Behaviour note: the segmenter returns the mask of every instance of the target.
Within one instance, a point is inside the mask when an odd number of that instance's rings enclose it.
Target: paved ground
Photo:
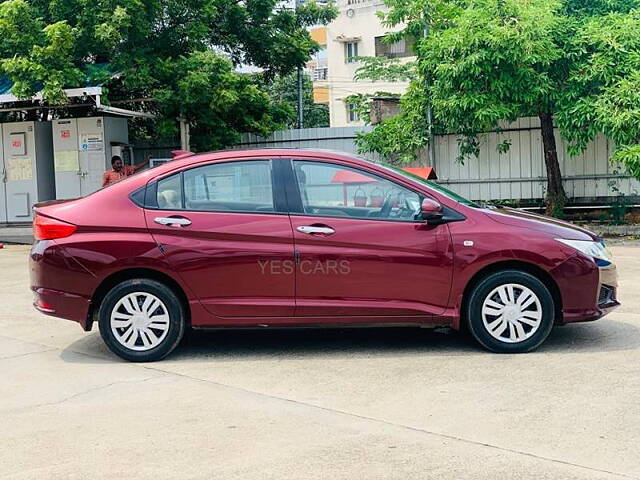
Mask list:
[[[25,479],[86,478],[401,479],[588,479],[640,478],[640,248],[625,246],[613,247],[621,274],[623,307],[606,319],[594,323],[557,328],[539,352],[511,357],[483,353],[465,336],[439,334],[421,330],[278,331],[195,333],[168,359],[156,364],[139,365],[124,363],[108,352],[96,332],[84,334],[76,324],[40,315],[31,309],[26,262],[28,249],[10,246],[0,251],[0,478]]]
[[[14,226],[0,225],[0,243],[24,244],[29,245],[33,243],[34,239],[31,225]]]

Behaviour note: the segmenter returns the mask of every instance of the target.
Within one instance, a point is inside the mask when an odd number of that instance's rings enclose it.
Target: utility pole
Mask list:
[[[304,128],[303,95],[303,70],[302,65],[299,65],[297,69],[297,98],[298,128],[300,129]],[[295,9],[297,10],[300,5],[305,1],[303,0],[295,0]]]
[[[430,98],[428,99],[427,120],[427,124],[429,140],[429,159],[431,164],[430,166],[435,168],[435,141],[433,133],[433,124],[432,103]],[[428,20],[423,31],[423,37],[426,38],[428,37],[430,28],[430,24]]]
[[[300,129],[304,128],[303,95],[303,70],[301,66],[299,66],[297,71],[297,75],[298,85],[297,84],[298,92],[297,102],[298,124],[298,128]]]
[[[181,149],[185,151],[190,151],[190,127],[189,123],[183,116],[179,117],[180,133],[180,137]]]

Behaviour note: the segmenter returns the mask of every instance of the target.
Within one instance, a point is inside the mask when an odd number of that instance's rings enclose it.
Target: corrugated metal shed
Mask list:
[[[477,159],[473,157],[462,163],[457,161],[459,136],[455,134],[440,135],[435,138],[435,159],[428,158],[428,152],[424,153],[420,163],[434,167],[440,183],[468,198],[475,200],[512,200],[537,201],[545,196],[546,178],[539,121],[536,117],[520,119],[514,123],[502,126],[502,130],[480,135],[480,155]],[[582,154],[574,157],[568,154],[566,145],[556,130],[559,159],[567,195],[575,202],[587,202],[592,199],[616,196],[622,194],[636,196],[640,193],[640,183],[625,173],[621,167],[613,165],[609,160],[614,148],[613,142],[602,135],[597,136]],[[247,134],[236,147],[245,148],[269,147],[334,149],[352,153],[358,152],[355,142],[358,132],[370,131],[370,127],[346,127],[342,128],[323,128],[280,131],[266,138]],[[496,147],[506,139],[511,145],[508,152],[499,154]],[[379,161],[378,156],[366,154],[372,161]]]

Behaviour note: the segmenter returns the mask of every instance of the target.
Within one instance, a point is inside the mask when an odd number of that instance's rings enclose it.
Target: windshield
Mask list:
[[[480,208],[481,207],[477,204],[436,183],[425,179],[412,173],[405,171],[400,168],[386,164],[381,164],[381,166],[407,177],[409,177],[414,180],[425,185],[452,200],[463,205],[476,208]]]

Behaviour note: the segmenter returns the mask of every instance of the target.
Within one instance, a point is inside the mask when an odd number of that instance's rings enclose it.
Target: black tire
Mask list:
[[[522,353],[531,351],[541,345],[548,336],[553,326],[555,317],[555,307],[553,298],[547,287],[536,277],[528,273],[517,270],[503,270],[491,274],[482,279],[472,290],[467,306],[467,320],[470,331],[475,339],[485,348],[495,353]],[[510,343],[503,337],[510,337],[510,327],[506,321],[507,329],[502,335],[502,341],[490,333],[483,320],[482,310],[486,298],[500,286],[511,284],[523,286],[530,290],[537,297],[541,311],[541,317],[536,330],[531,326],[522,324],[526,335],[531,335],[520,341]],[[487,316],[487,321],[491,326],[495,325],[490,321],[497,320],[498,316]],[[495,329],[496,335],[500,337],[500,331],[504,327],[504,323]],[[537,309],[536,305],[524,309]],[[500,296],[496,293],[497,297],[492,295],[490,298],[496,299]],[[521,289],[520,295],[524,294]]]
[[[185,329],[185,313],[182,303],[174,291],[161,282],[154,280],[141,278],[127,280],[115,286],[106,294],[101,303],[98,314],[99,320],[99,328],[102,339],[111,351],[125,360],[136,362],[148,362],[160,360],[173,351],[182,339]],[[165,309],[168,316],[168,328],[164,337],[158,344],[147,350],[140,351],[129,348],[117,339],[111,327],[111,315],[116,305],[128,295],[137,292],[151,294],[162,302],[160,313]],[[142,343],[142,333],[134,343]],[[163,332],[154,330],[161,338]],[[125,332],[127,327],[123,327],[119,332]],[[135,345],[139,348],[145,348],[141,345]],[[152,338],[146,335],[145,340]]]

